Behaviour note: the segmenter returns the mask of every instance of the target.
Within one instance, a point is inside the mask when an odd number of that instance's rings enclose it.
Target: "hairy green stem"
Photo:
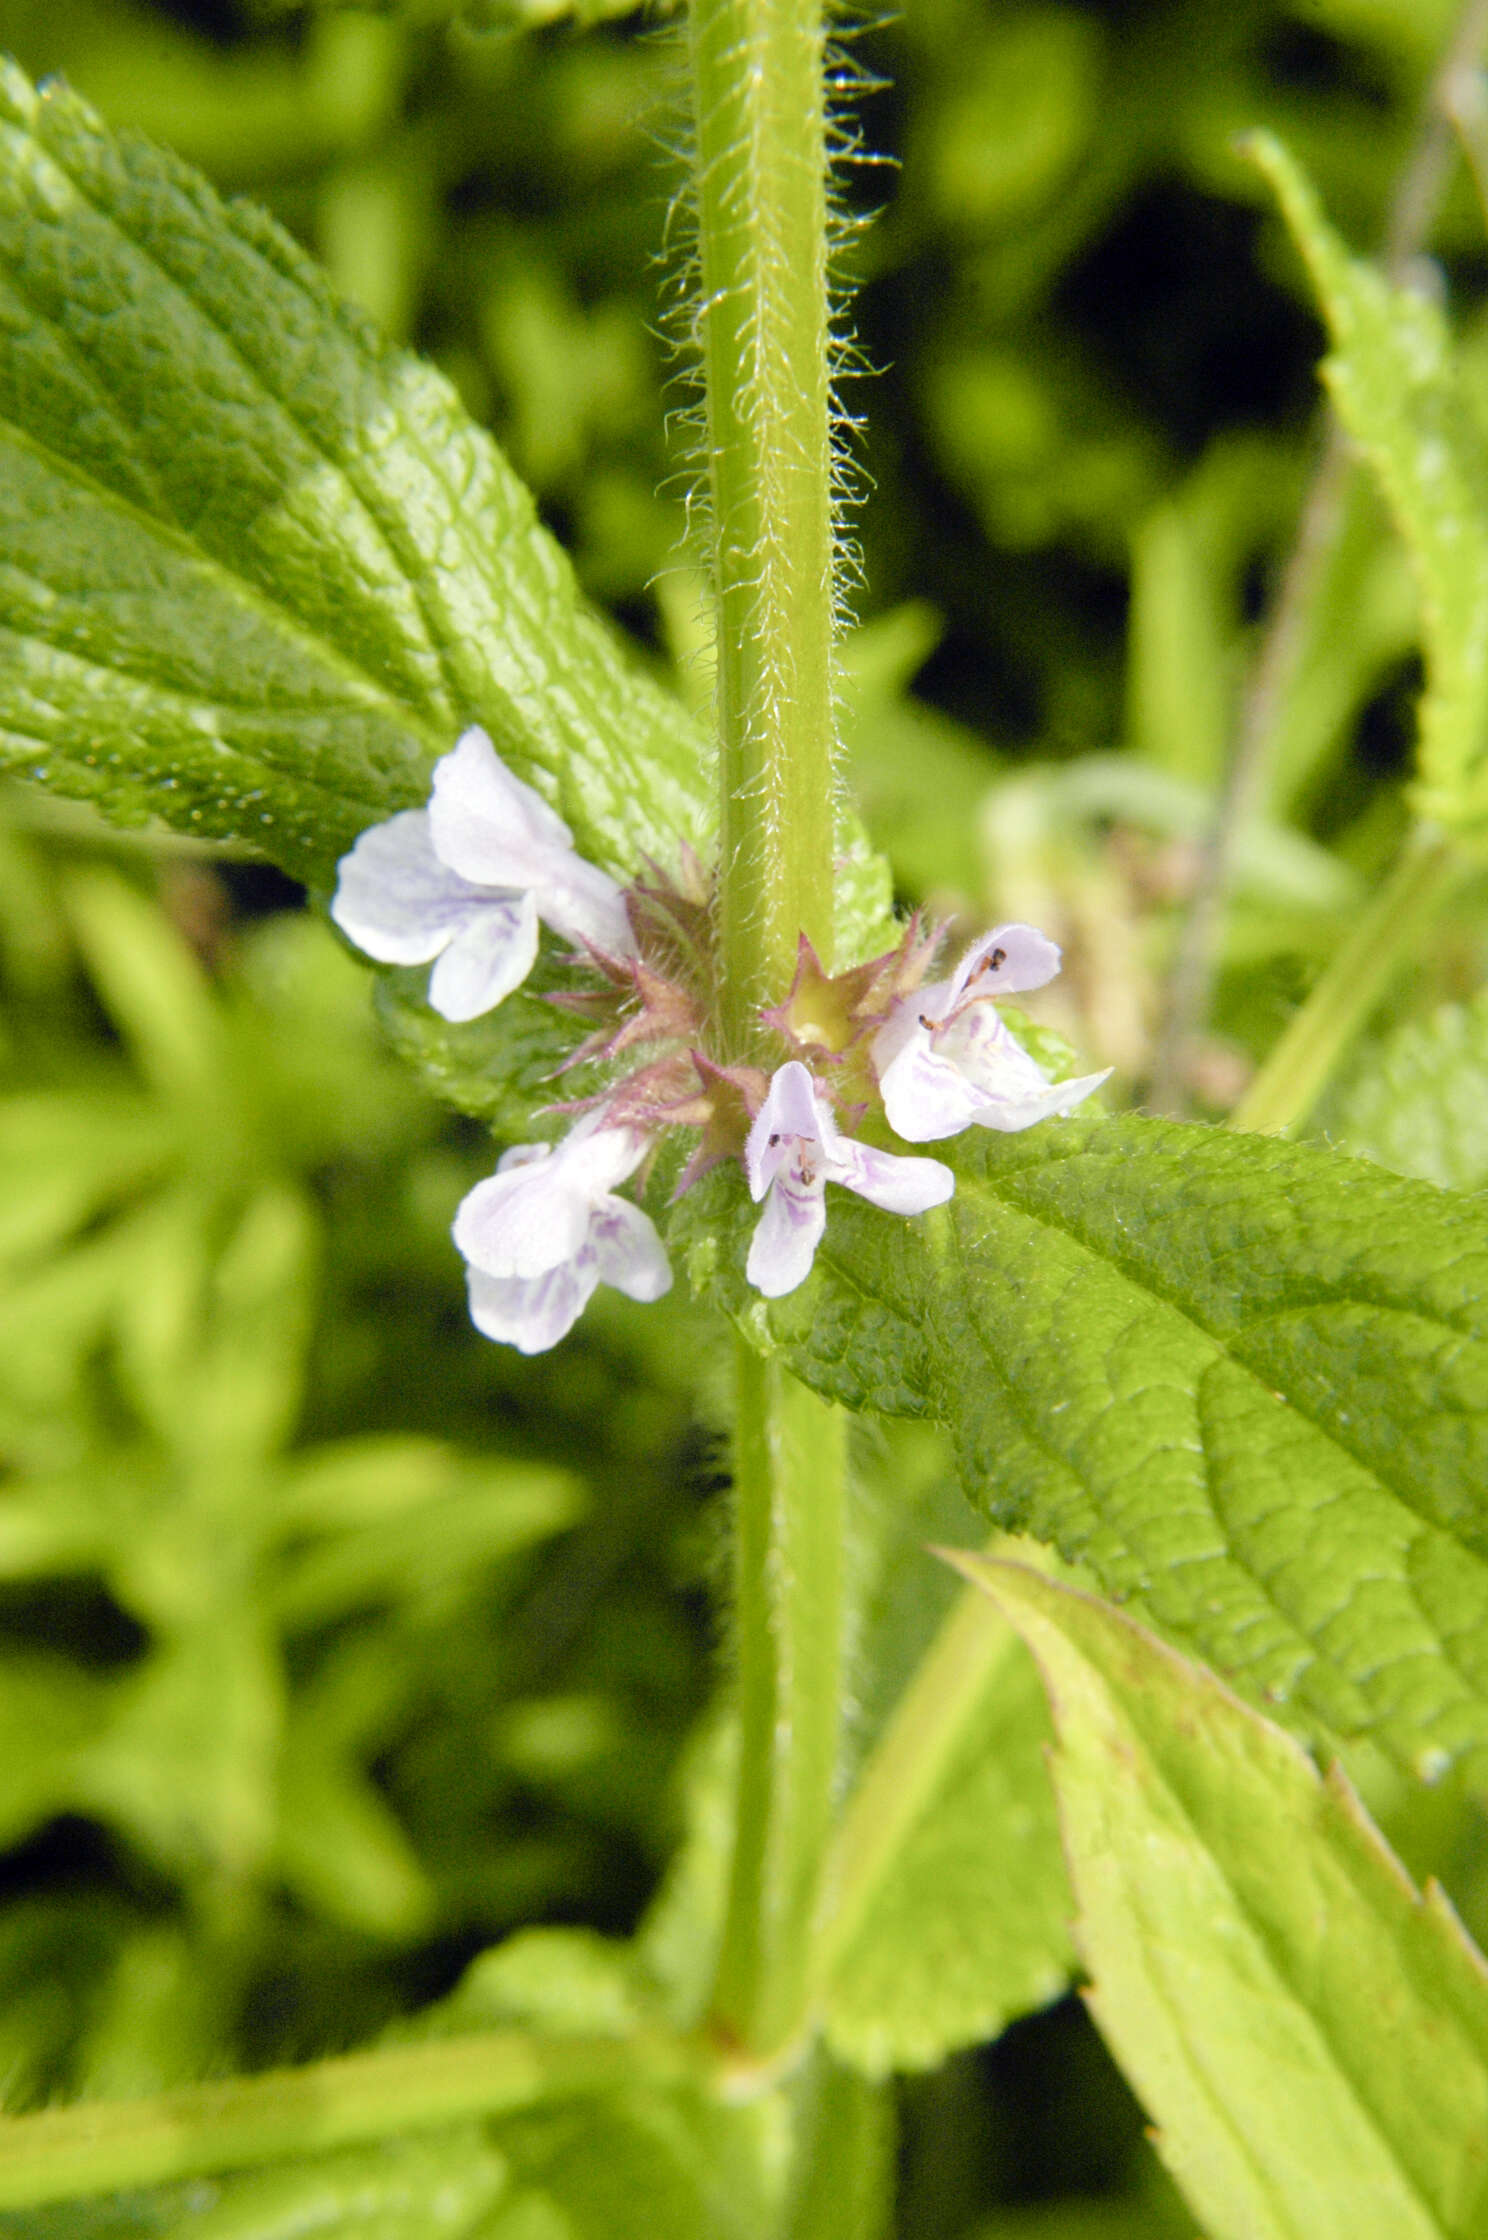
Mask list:
[[[672,2083],[701,2072],[700,2056],[681,2041],[655,2037],[542,2040],[523,2032],[502,2032],[340,2057],[296,2069],[177,2089],[148,2099],[87,2102],[0,2121],[0,2209],[31,2207],[308,2155],[356,2143],[606,2091],[640,2079]]]
[[[824,29],[820,0],[692,0],[689,44],[694,110],[698,271],[695,335],[702,368],[712,545],[721,780],[720,940],[727,1028],[737,1048],[749,1047],[759,1006],[781,999],[791,978],[802,931],[831,960],[834,836],[832,753],[833,532]]]
[[[1345,1050],[1366,1022],[1396,973],[1409,963],[1451,889],[1464,874],[1463,859],[1451,842],[1437,835],[1417,834],[1353,928],[1230,1116],[1231,1129],[1278,1134],[1307,1117]]]
[[[790,2046],[806,2025],[812,1973],[812,1946],[833,1807],[840,1732],[846,1419],[799,1384],[775,1359],[763,1359],[741,1338],[736,1353],[734,1616],[740,1734],[735,1843],[726,1920],[713,2000],[713,2020],[718,2032],[763,2061]]]

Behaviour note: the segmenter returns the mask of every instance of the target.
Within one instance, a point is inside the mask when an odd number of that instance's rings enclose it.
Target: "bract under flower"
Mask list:
[[[331,916],[354,943],[382,963],[413,964],[434,961],[428,992],[432,1007],[451,1022],[468,1021],[493,1008],[525,980],[536,957],[539,919],[562,937],[618,957],[631,954],[633,943],[621,889],[606,874],[577,856],[567,824],[534,791],[506,769],[483,731],[472,727],[435,767],[429,808],[406,811],[364,832],[341,864]]]
[[[874,1038],[873,1054],[887,1119],[903,1140],[917,1142],[944,1139],[974,1124],[1010,1133],[1071,1110],[1107,1078],[1109,1070],[1054,1084],[1016,1040],[994,1008],[995,997],[1044,986],[1059,971],[1059,948],[1030,926],[1011,923],[994,929],[967,950],[950,979],[927,985],[898,1001],[889,1019]]]
[[[793,1059],[778,1069],[749,1134],[744,1157],[752,1198],[767,1200],[752,1241],[746,1267],[747,1279],[767,1297],[779,1297],[797,1288],[809,1272],[826,1223],[825,1184],[832,1180],[888,1211],[912,1215],[949,1200],[955,1189],[955,1175],[939,1161],[887,1153],[843,1136],[804,1063]]]
[[[540,1144],[517,1146],[501,1157],[496,1174],[476,1186],[460,1204],[453,1227],[454,1242],[469,1265],[470,1315],[482,1333],[531,1354],[549,1349],[568,1332],[602,1281],[643,1302],[654,1301],[670,1288],[672,1276],[659,1235],[644,1210],[613,1193],[636,1170],[647,1150],[646,1137],[637,1129],[608,1125],[603,1111],[584,1118],[556,1148]]]

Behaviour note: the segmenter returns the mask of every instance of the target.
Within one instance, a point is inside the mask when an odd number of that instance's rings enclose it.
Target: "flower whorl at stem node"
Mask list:
[[[760,1213],[744,1273],[766,1297],[781,1297],[807,1279],[826,1221],[825,1184],[836,1183],[886,1211],[910,1217],[948,1200],[956,1184],[948,1166],[867,1146],[853,1133],[867,1111],[880,1108],[903,1140],[929,1142],[974,1125],[1009,1131],[1067,1111],[1106,1078],[1103,1073],[1052,1084],[992,1008],[997,996],[1043,985],[1059,968],[1059,950],[1028,925],[1001,925],[968,948],[948,979],[925,983],[943,935],[914,917],[891,950],[830,975],[803,933],[789,993],[757,1016],[780,1054],[773,1070],[716,1056],[721,1009],[711,884],[689,854],[674,881],[655,867],[626,890],[577,855],[568,826],[503,765],[483,732],[471,729],[436,767],[430,804],[365,831],[343,863],[332,914],[344,932],[381,962],[433,962],[428,1001],[448,1020],[469,1021],[515,990],[535,960],[540,920],[578,948],[570,962],[586,981],[546,998],[590,1027],[563,1066],[602,1065],[608,1077],[598,1094],[552,1109],[580,1115],[561,1142],[517,1145],[459,1206],[453,1238],[468,1263],[471,1315],[483,1333],[531,1353],[558,1343],[603,1281],[642,1301],[660,1297],[672,1283],[664,1249],[651,1217],[616,1191],[645,1165],[661,1137],[680,1129],[696,1138],[673,1196],[721,1161],[739,1159]]]

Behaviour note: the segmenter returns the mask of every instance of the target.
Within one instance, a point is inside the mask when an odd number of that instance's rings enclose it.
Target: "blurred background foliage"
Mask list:
[[[679,1834],[678,1778],[716,1678],[714,1361],[684,1301],[637,1315],[608,1291],[556,1359],[522,1363],[468,1329],[448,1219],[491,1155],[484,1131],[423,1101],[378,1034],[363,972],[276,874],[179,843],[119,836],[16,787],[0,797],[0,2075],[12,2107],[65,2091],[124,2091],[345,2046],[449,1988],[471,1956],[521,1922],[632,1928]],[[1283,134],[1356,244],[1378,241],[1454,11],[1441,0],[921,0],[854,33],[873,165],[840,182],[853,210],[883,209],[847,251],[869,379],[844,384],[860,436],[861,626],[845,649],[844,724],[855,783],[906,901],[1048,926],[1069,963],[1038,1015],[1139,1094],[1243,679],[1317,453],[1319,328],[1279,222],[1232,138],[1258,122]],[[438,360],[505,445],[595,594],[697,700],[708,678],[667,414],[678,405],[661,319],[677,132],[668,33],[607,0],[412,0],[362,8],[255,0],[0,0],[0,45],[274,210],[386,329]],[[1420,665],[1411,573],[1371,491],[1355,478],[1236,877],[1214,1017],[1189,1086],[1201,1111],[1229,1106],[1401,837]],[[903,2091],[901,2232],[1055,2240],[1170,2229],[1133,2103],[1070,2001]],[[1460,1188],[1488,1183],[1487,894],[1470,888],[1322,1119],[1335,1141]],[[948,1591],[894,1551],[959,1524],[933,1444],[902,1437],[861,1448],[861,1743]],[[1378,1799],[1413,1867],[1441,1872],[1481,1935],[1488,1912],[1481,1820],[1450,1791],[1404,1800],[1380,1775]],[[1422,276],[1461,316],[1471,364],[1488,367],[1484,220],[1464,172],[1452,181]]]

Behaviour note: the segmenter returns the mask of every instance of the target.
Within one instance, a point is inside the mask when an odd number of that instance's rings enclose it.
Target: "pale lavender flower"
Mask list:
[[[887,1153],[842,1136],[806,1065],[793,1059],[775,1071],[764,1103],[751,1128],[744,1153],[751,1197],[767,1200],[751,1244],[746,1269],[748,1280],[767,1297],[779,1297],[795,1289],[808,1275],[826,1223],[825,1184],[831,1180],[889,1211],[910,1216],[949,1200],[956,1185],[952,1172],[938,1161]]]
[[[637,1129],[608,1125],[602,1112],[586,1116],[555,1148],[541,1143],[517,1146],[502,1156],[496,1173],[469,1192],[456,1212],[453,1239],[468,1264],[470,1312],[478,1330],[529,1355],[549,1349],[568,1332],[602,1281],[645,1303],[660,1298],[673,1281],[661,1239],[645,1211],[614,1193],[646,1156],[647,1140]]]
[[[483,730],[471,728],[435,766],[429,807],[406,811],[365,831],[341,863],[331,916],[355,944],[380,962],[409,965],[434,961],[428,992],[431,1007],[452,1022],[468,1021],[492,1009],[525,980],[535,960],[540,920],[563,938],[617,956],[630,956],[634,946],[619,886],[575,852],[570,829],[536,792],[506,769]]]
[[[1054,1084],[1016,1040],[995,1009],[995,997],[1044,986],[1059,971],[1060,949],[1030,926],[1011,923],[994,929],[967,950],[950,979],[926,985],[899,1000],[872,1045],[886,1116],[898,1135],[910,1142],[936,1141],[977,1125],[1011,1133],[1072,1109],[1107,1078],[1108,1070]]]

